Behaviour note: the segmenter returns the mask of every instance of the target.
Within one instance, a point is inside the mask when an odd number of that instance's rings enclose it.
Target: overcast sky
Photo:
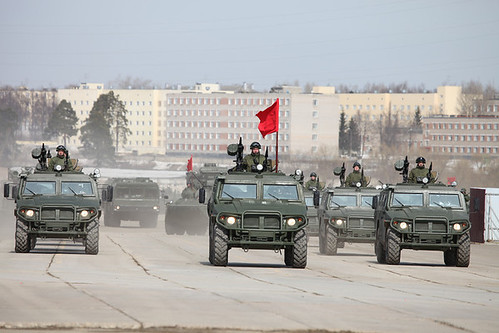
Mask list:
[[[499,0],[429,0],[303,1],[288,0],[158,1],[153,0],[127,1],[90,0],[76,1],[2,0],[0,14],[0,85],[25,85],[30,88],[51,87],[59,88],[82,82],[99,82],[104,84],[127,77],[149,80],[160,88],[168,84],[193,85],[197,82],[232,84],[253,83],[256,90],[265,90],[277,84],[348,85],[356,85],[361,88],[368,83],[407,83],[411,86],[423,85],[429,90],[443,84],[460,84],[473,79],[499,88]]]

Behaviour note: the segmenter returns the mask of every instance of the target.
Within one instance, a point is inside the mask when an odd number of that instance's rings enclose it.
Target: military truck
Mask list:
[[[165,222],[165,232],[168,234],[182,234],[186,233],[190,235],[204,235],[208,229],[208,224],[206,223],[207,215],[207,209],[205,204],[200,204],[197,195],[197,192],[202,188],[205,190],[206,196],[211,196],[214,180],[218,174],[225,172],[227,168],[220,167],[213,163],[206,163],[197,171],[190,171],[186,172],[186,184],[192,187],[192,194],[196,194],[191,196],[189,191],[183,191],[182,197],[172,202],[166,203]]]
[[[155,228],[157,224],[160,206],[160,190],[158,184],[149,178],[143,177],[137,177],[135,178],[115,178],[110,180],[110,183],[103,192],[104,225],[112,227],[120,227],[122,220],[139,221],[140,227],[147,228]]]
[[[379,194],[380,190],[372,187],[358,187],[346,187],[328,188],[323,192],[321,205],[318,210],[319,228],[319,250],[321,254],[332,255],[336,255],[338,248],[344,247],[344,242],[355,243],[375,243],[374,211],[371,205],[373,197]]]
[[[48,169],[47,164],[48,160],[46,147],[33,149],[32,157],[38,159],[39,163],[33,171],[19,173],[19,180],[17,184],[8,183],[4,184],[4,197],[14,199],[16,204],[14,212],[16,219],[15,246],[15,253],[27,253],[34,249],[38,239],[61,238],[71,239],[75,241],[82,242],[85,248],[85,253],[96,255],[99,250],[99,218],[101,214],[100,201],[97,184],[97,178],[101,175],[96,168],[92,174],[88,175],[74,169],[70,170],[64,170],[59,166],[56,171]]]
[[[439,183],[431,184],[427,183],[430,178],[425,177],[421,183],[400,183],[393,185],[387,185],[373,201],[376,230],[375,252],[379,263],[395,265],[400,263],[402,249],[443,251],[444,263],[448,266],[468,267],[470,260],[470,233],[471,225],[467,211],[465,198],[458,188]],[[401,170],[402,163],[397,162],[395,166],[397,170]],[[407,170],[407,166],[403,172],[405,182]]]
[[[299,268],[305,268],[307,261],[307,241],[306,228],[308,223],[302,185],[298,181],[299,177],[287,175],[281,172],[271,172],[267,165],[257,164],[254,169],[258,172],[245,172],[246,168],[242,163],[242,154],[244,147],[240,140],[239,144],[232,144],[228,146],[227,151],[230,156],[236,156],[236,166],[215,179],[213,191],[208,203],[209,235],[209,262],[216,266],[226,266],[228,262],[228,253],[231,248],[241,248],[246,251],[253,249],[260,249],[278,251],[284,250],[284,263],[288,266]],[[201,188],[199,198],[200,202],[204,202],[205,193]]]

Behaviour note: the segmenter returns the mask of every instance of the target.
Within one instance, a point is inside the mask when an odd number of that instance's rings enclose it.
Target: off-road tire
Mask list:
[[[29,237],[30,241],[30,250],[33,250],[35,247],[37,242],[37,238],[36,235],[32,235]]]
[[[400,262],[401,253],[400,242],[400,235],[391,229],[388,229],[386,237],[386,263],[390,265],[398,265]]]
[[[453,248],[453,249],[446,250],[443,252],[444,258],[444,262],[446,266],[456,266],[457,262],[457,249]]]
[[[337,233],[332,227],[326,226],[326,239],[325,246],[326,244],[325,253],[327,255],[336,255],[337,253],[337,245],[338,241],[337,238]]]
[[[470,234],[471,233],[467,232],[465,234],[461,235],[458,241],[459,246],[456,250],[456,259],[457,257],[456,266],[459,267],[468,267],[470,262]]]
[[[378,229],[375,243],[375,252],[377,259],[378,263],[382,264],[386,264],[386,253],[385,248],[382,243],[381,241],[381,237],[379,236],[380,230],[381,229]]]
[[[294,244],[292,250],[293,257],[292,262],[292,268],[305,268],[307,263],[307,235],[305,229],[301,229],[295,233],[294,238]]]
[[[23,222],[19,220],[16,220],[15,244],[15,252],[18,253],[26,253],[30,252],[31,246],[31,244],[28,232],[28,226]]]
[[[293,247],[291,246],[286,246],[284,250],[284,261],[286,266],[291,267],[293,266]]]
[[[215,252],[214,245],[213,233],[212,229],[213,229],[211,224],[210,222],[209,231],[209,261],[213,266],[214,262],[214,250]]]
[[[90,222],[87,226],[87,233],[86,237],[84,241],[85,249],[85,253],[88,254],[94,255],[98,254],[99,250],[99,222],[96,218],[94,221]]]
[[[213,231],[212,235],[213,241],[213,265],[218,266],[226,266],[228,262],[228,235],[227,230],[220,227],[215,223],[213,226]]]

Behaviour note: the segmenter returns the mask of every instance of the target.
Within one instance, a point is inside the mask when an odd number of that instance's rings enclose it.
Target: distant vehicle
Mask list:
[[[84,243],[85,253],[96,255],[99,250],[99,218],[101,214],[97,180],[100,174],[97,169],[90,175],[85,174],[76,168],[71,170],[64,170],[60,167],[56,171],[48,170],[47,165],[48,160],[46,147],[42,144],[42,148],[33,149],[32,156],[40,162],[35,169],[25,169],[18,174],[18,184],[4,183],[4,197],[15,199],[16,207],[14,213],[16,218],[15,253],[27,253],[34,249],[38,239],[64,238]]]
[[[165,222],[165,232],[168,234],[182,234],[186,233],[190,235],[204,235],[208,229],[208,223],[206,223],[207,215],[207,205],[199,203],[198,197],[190,197],[186,198],[182,197],[173,202],[166,203]],[[215,163],[206,163],[197,171],[188,171],[186,174],[186,183],[191,184],[195,192],[202,188],[204,189],[207,196],[210,196],[216,176],[228,170],[222,167],[218,167]]]
[[[213,192],[208,202],[209,236],[209,262],[217,266],[226,266],[228,262],[228,253],[231,248],[241,248],[246,251],[252,249],[262,249],[276,251],[284,250],[284,261],[287,266],[298,268],[306,268],[307,258],[307,241],[306,228],[308,223],[303,191],[303,187],[295,176],[289,176],[282,173],[266,172],[264,165],[258,164],[254,168],[258,172],[245,172],[242,166],[242,152],[244,148],[240,140],[239,144],[229,145],[227,149],[229,155],[236,156],[236,167],[221,175],[217,176],[214,183]],[[204,202],[204,192],[202,189],[199,196],[200,202]]]
[[[323,192],[321,205],[318,210],[319,228],[319,250],[321,254],[332,255],[337,254],[337,248],[343,248],[345,242],[354,243],[374,243],[375,237],[374,211],[371,205],[373,197],[379,194],[380,190],[370,187],[362,187],[346,187],[328,188]]]
[[[120,227],[122,220],[139,221],[140,227],[147,228],[155,228],[157,225],[160,206],[160,190],[158,184],[149,178],[141,177],[135,178],[116,178],[111,180],[110,184],[103,192],[104,225],[112,227]]]
[[[460,190],[452,186],[447,186],[441,183],[428,184],[429,178],[425,177],[421,183],[402,183],[386,186],[372,202],[375,209],[376,234],[375,251],[378,262],[395,265],[400,263],[401,249],[443,251],[444,263],[448,266],[468,267],[470,262],[470,232],[471,226],[464,197]],[[407,167],[403,170],[404,182],[407,178]],[[397,162],[395,166],[397,170],[401,169],[402,163]]]

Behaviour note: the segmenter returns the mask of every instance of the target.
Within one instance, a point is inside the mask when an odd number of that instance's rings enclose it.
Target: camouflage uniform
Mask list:
[[[247,155],[243,158],[243,165],[247,172],[252,172],[252,166],[255,165],[262,164],[262,167],[265,163],[265,156],[260,154],[261,153],[255,154],[252,153]]]
[[[311,179],[305,183],[304,188],[308,190],[312,190],[314,188],[319,189],[317,190],[322,190],[323,188],[323,187],[320,183],[318,179],[313,180]]]
[[[422,183],[423,178],[427,177],[430,170],[424,167],[416,167],[411,170],[409,174],[408,181],[410,183]],[[430,180],[429,178],[429,183],[434,183],[435,181],[434,177],[432,175]]]
[[[364,180],[362,183],[362,175],[360,171],[355,171],[354,169],[354,171],[350,173],[347,177],[345,181],[346,186],[349,187],[356,187],[357,182],[361,182],[362,185],[360,186],[365,187],[367,184],[367,179],[364,175]]]
[[[67,159],[67,169],[66,166],[66,156],[59,157],[61,156],[57,155],[56,156],[51,158],[48,165],[48,170],[53,171],[56,165],[60,165],[61,166],[63,171],[68,171],[73,169],[73,166],[70,158]]]

